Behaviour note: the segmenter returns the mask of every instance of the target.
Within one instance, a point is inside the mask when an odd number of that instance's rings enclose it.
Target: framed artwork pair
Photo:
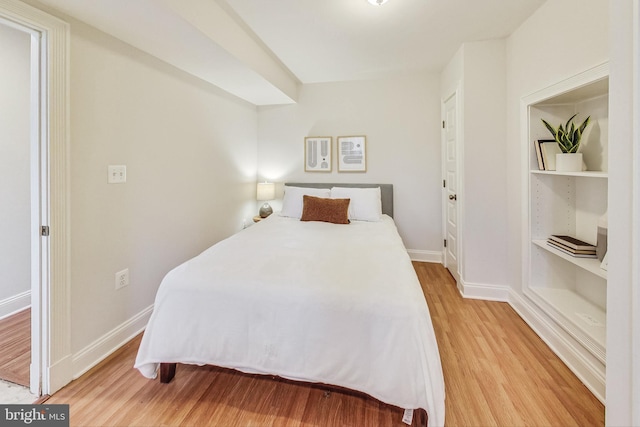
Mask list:
[[[366,136],[338,136],[336,146],[338,165],[338,172],[366,172]],[[305,145],[304,159],[305,165],[305,172],[331,172],[332,168],[333,154],[332,156],[333,141],[333,137],[305,137],[304,145]]]

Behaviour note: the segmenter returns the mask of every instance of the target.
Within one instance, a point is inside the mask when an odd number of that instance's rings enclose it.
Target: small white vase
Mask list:
[[[556,171],[561,172],[578,172],[582,171],[583,165],[583,158],[582,153],[557,153],[556,156]]]

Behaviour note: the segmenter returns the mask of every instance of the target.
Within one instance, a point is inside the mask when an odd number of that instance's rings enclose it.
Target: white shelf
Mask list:
[[[531,286],[530,289],[534,292],[555,310],[560,315],[568,320],[575,326],[594,341],[597,345],[601,347],[596,353],[602,353],[603,358],[606,345],[606,312],[571,290],[563,289]]]
[[[574,257],[547,244],[547,238],[553,234],[573,235],[587,242],[597,241],[598,220],[606,213],[609,188],[608,171],[608,116],[608,64],[603,64],[522,98],[521,109],[521,122],[526,124],[522,129],[522,177],[528,188],[523,194],[523,203],[526,207],[523,224],[530,237],[523,239],[523,294],[533,303],[530,308],[532,321],[545,341],[554,343],[554,352],[570,361],[567,365],[592,389],[603,389],[606,366],[606,329],[607,271],[600,268],[601,263],[598,259]],[[539,170],[535,148],[531,141],[550,138],[541,118],[553,123],[563,123],[575,113],[591,117],[591,123],[585,132],[580,150],[587,171],[569,172]]]
[[[606,280],[607,278],[607,271],[600,268],[601,263],[598,259],[588,258],[582,258],[574,257],[561,251],[555,249],[547,244],[546,240],[532,240],[532,243],[557,256],[589,272]]]
[[[608,172],[596,171],[570,172],[547,171],[545,170],[531,170],[530,172],[533,174],[547,175],[568,176],[580,177],[599,178],[608,178]]]

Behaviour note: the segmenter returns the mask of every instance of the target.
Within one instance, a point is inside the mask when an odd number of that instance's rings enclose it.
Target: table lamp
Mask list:
[[[273,211],[270,205],[266,201],[271,200],[275,199],[275,184],[273,183],[263,182],[265,183],[257,183],[257,195],[256,199],[259,201],[264,201],[266,202],[260,207],[259,214],[261,218],[265,218],[269,216]]]

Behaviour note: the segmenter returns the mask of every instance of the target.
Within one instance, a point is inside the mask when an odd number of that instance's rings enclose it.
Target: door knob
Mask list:
[[[450,194],[449,196],[449,200],[457,200],[457,195],[455,194]]]

